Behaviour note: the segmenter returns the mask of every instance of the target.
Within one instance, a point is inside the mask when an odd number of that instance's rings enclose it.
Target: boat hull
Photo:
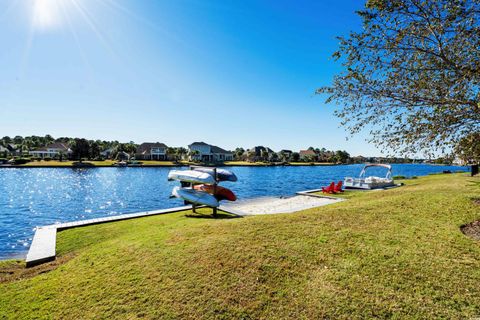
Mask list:
[[[218,207],[219,203],[217,199],[212,195],[204,191],[195,190],[195,189],[175,187],[172,192],[173,197],[174,196],[195,204],[204,205],[211,207]]]
[[[235,182],[238,180],[236,176],[233,172],[230,171],[225,169],[217,168],[217,179],[220,181],[226,181]],[[202,167],[200,168],[194,168],[194,172],[195,171],[207,173],[213,176],[214,174],[214,168],[210,168]]]
[[[216,186],[216,191],[214,186],[212,185],[207,185],[201,184],[203,185],[198,185],[194,186],[195,191],[196,190],[203,191],[213,195],[218,201],[225,200],[232,201],[236,201],[237,199],[236,195],[229,189],[220,186]]]
[[[215,180],[213,176],[207,173],[198,171],[190,170],[171,170],[168,175],[168,180],[177,180],[187,182],[205,184],[214,184]]]
[[[347,189],[363,189],[367,190],[384,188],[389,187],[391,187],[395,185],[393,180],[391,179],[386,179],[382,178],[378,179],[360,178],[353,178],[347,177],[344,181],[344,188]]]

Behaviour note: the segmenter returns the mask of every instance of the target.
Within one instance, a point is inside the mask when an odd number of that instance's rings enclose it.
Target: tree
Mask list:
[[[480,163],[480,132],[475,132],[477,133],[472,133],[462,138],[455,148],[455,151],[458,156],[464,163],[471,164],[476,164]]]
[[[351,32],[349,36],[340,38],[340,47],[333,57],[342,61],[345,70],[335,76],[332,86],[320,88],[317,92],[328,94],[327,102],[335,101],[342,106],[336,113],[352,135],[364,129],[370,129],[371,141],[378,146],[408,154],[422,150],[429,153],[446,151],[470,133],[480,131],[480,2],[476,0],[368,0],[365,10],[358,12],[363,21],[363,29],[359,32]]]
[[[291,156],[292,161],[294,162],[298,162],[300,158],[300,154],[297,152],[293,152]]]
[[[86,158],[89,157],[90,149],[90,145],[88,141],[89,140],[84,139],[76,138],[71,146],[72,154],[73,159],[79,160],[81,163],[82,159],[82,158]]]
[[[92,159],[96,159],[100,157],[100,153],[101,151],[100,146],[97,141],[93,141],[89,142],[89,158]]]
[[[243,156],[245,152],[245,150],[243,148],[239,147],[237,147],[234,152],[234,156],[235,160],[242,160]]]

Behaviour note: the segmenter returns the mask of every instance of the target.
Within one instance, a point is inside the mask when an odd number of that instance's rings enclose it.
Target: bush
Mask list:
[[[0,158],[0,163],[2,164],[7,162],[8,160],[5,158]]]
[[[53,159],[50,157],[44,157],[43,160],[46,161],[50,161]]]
[[[398,176],[394,176],[393,179],[395,180],[399,180],[406,179],[406,177],[402,175],[396,175]]]
[[[29,160],[31,159],[25,158],[16,158],[15,160],[14,158],[14,163],[17,165],[25,164],[31,161]]]

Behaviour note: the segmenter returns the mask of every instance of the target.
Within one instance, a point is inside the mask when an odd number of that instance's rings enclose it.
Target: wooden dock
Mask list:
[[[26,266],[30,267],[50,261],[54,260],[56,256],[56,238],[57,232],[72,228],[87,226],[104,223],[126,220],[176,212],[193,209],[191,205],[159,210],[125,214],[106,217],[83,220],[64,223],[45,226],[37,227],[33,239],[32,243],[26,257]]]

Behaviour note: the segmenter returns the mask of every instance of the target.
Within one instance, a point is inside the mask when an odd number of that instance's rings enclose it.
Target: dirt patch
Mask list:
[[[461,227],[461,231],[466,235],[476,240],[480,241],[480,220],[478,220],[462,226]]]
[[[73,254],[70,254],[59,257],[55,260],[51,262],[42,264],[31,268],[26,268],[24,261],[20,260],[15,260],[3,262],[0,266],[0,284],[31,278],[41,274],[49,272],[54,270],[72,258],[73,258]]]
[[[472,198],[473,203],[477,205],[480,205],[480,198]]]

